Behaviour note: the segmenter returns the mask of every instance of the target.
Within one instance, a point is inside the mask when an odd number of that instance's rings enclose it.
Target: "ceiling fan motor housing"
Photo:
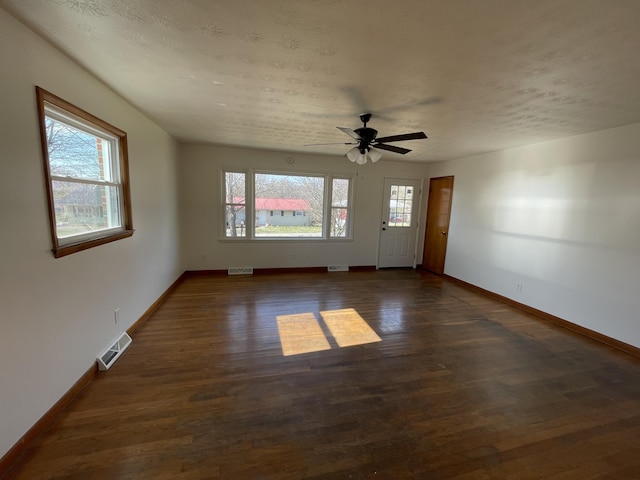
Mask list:
[[[360,115],[360,119],[363,123],[363,127],[353,130],[359,135],[360,139],[358,147],[359,151],[363,154],[369,150],[370,145],[375,139],[377,135],[377,130],[370,128],[366,126],[372,117],[372,113],[364,113]]]
[[[372,128],[362,127],[354,130],[361,138],[358,148],[363,152],[363,150],[368,148],[375,139],[377,135],[378,131]]]

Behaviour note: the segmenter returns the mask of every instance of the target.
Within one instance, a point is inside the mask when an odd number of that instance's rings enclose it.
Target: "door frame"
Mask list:
[[[416,222],[414,248],[414,254],[412,266],[414,270],[417,266],[417,261],[421,238],[419,234],[421,230],[422,220],[422,214],[424,183],[424,177],[411,178],[405,177],[385,176],[382,180],[382,197],[379,221],[379,229],[376,256],[376,270],[380,269],[380,257],[382,241],[381,236],[382,222],[385,221],[384,214],[387,205],[385,205],[385,197],[386,193],[385,186],[388,180],[392,180],[400,182],[404,181],[419,182],[418,190],[419,188],[418,198],[414,199],[416,203],[416,209],[415,216]]]

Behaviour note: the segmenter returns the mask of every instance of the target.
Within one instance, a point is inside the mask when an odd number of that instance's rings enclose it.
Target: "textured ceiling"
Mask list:
[[[349,146],[303,146],[312,143],[351,141],[335,126],[360,127],[359,113],[374,113],[369,126],[379,130],[379,137],[424,130],[430,138],[394,144],[414,150],[405,156],[384,151],[383,160],[438,161],[618,126],[640,121],[640,0],[631,0],[205,0],[0,0],[0,5],[79,62],[179,140],[303,152],[345,153]]]

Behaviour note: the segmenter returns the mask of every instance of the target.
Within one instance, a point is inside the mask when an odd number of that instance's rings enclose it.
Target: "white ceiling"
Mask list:
[[[55,44],[180,140],[302,152],[345,153],[346,145],[304,147],[309,143],[351,141],[336,126],[360,128],[359,113],[374,113],[369,126],[379,130],[379,137],[424,130],[430,138],[393,144],[414,150],[405,156],[383,151],[385,160],[438,161],[623,125],[640,121],[640,0],[147,0],[0,0],[0,5]]]

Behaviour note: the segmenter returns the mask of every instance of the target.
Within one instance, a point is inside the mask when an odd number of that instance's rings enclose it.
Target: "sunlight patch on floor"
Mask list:
[[[283,354],[285,356],[307,353],[332,349],[313,313],[297,314],[276,316]]]
[[[303,314],[282,315],[276,317],[282,349],[284,356],[294,355],[332,349],[314,313],[301,313]],[[321,316],[339,347],[346,347],[382,341],[376,333],[358,313],[355,309],[345,309],[319,312]]]
[[[350,308],[340,310],[324,311],[320,312],[323,319],[339,346],[344,347],[372,343],[381,341],[381,339],[376,333],[358,313],[355,309]]]

